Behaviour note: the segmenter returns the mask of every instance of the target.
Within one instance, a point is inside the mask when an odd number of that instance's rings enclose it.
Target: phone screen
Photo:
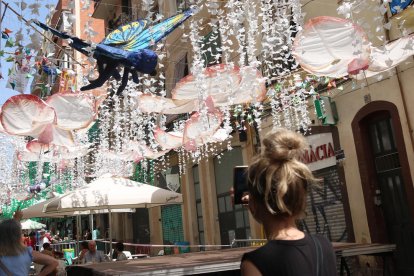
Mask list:
[[[236,166],[234,169],[234,177],[233,181],[234,195],[234,204],[243,204],[242,199],[243,196],[248,190],[247,176],[248,166]]]

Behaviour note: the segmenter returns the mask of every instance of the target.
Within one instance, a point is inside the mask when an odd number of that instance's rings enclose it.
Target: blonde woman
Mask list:
[[[279,129],[270,133],[263,139],[261,152],[255,159],[248,170],[249,193],[248,200],[249,208],[254,218],[262,224],[268,241],[265,245],[251,252],[245,254],[242,259],[241,268],[242,275],[254,276],[258,275],[271,276],[275,275],[284,276],[330,276],[336,275],[336,258],[331,244],[324,236],[310,235],[299,230],[296,226],[296,220],[304,215],[306,203],[307,189],[315,180],[309,168],[299,160],[303,151],[307,146],[306,141],[302,135],[285,129]]]
[[[53,258],[33,250],[32,247],[26,247],[22,242],[21,225],[19,221],[15,219],[9,219],[0,223],[0,276],[21,275],[29,275],[30,266],[32,262],[39,264],[44,265],[43,270],[37,275],[42,276],[54,272],[58,265],[58,262]]]

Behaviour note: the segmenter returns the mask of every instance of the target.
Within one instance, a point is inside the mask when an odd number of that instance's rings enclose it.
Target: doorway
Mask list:
[[[395,254],[396,266],[399,275],[414,275],[414,253],[412,249],[414,245],[413,208],[412,200],[414,194],[401,125],[397,108],[390,102],[372,102],[359,111],[352,124],[358,160],[365,203],[372,242],[389,243],[394,243],[397,247]]]

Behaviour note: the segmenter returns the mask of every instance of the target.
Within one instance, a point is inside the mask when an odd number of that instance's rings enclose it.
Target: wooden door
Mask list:
[[[412,225],[412,218],[408,202],[401,168],[400,155],[396,144],[393,123],[390,115],[386,114],[378,117],[372,118],[367,124],[372,157],[374,164],[377,185],[374,195],[374,201],[377,206],[381,207],[384,218],[389,241],[397,245],[396,255],[396,265],[400,275],[414,275],[414,231]]]

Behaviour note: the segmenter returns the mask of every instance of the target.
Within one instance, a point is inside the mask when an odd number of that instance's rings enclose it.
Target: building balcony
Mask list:
[[[106,20],[112,17],[115,11],[116,6],[120,5],[120,1],[118,0],[94,0],[95,2],[94,7],[94,11],[92,15],[93,18]]]

